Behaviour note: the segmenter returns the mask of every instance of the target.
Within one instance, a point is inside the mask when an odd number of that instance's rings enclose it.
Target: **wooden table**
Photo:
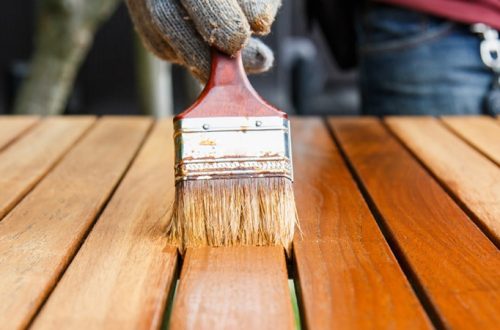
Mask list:
[[[0,117],[0,328],[11,329],[30,326],[36,329],[135,329],[168,326],[173,329],[289,329],[297,326],[290,288],[296,287],[301,327],[310,329],[415,328],[499,329],[500,319],[500,120],[484,117],[429,118],[367,118],[295,119],[293,123],[294,162],[296,174],[295,190],[302,231],[295,239],[292,256],[288,261],[281,247],[206,248],[189,250],[182,261],[174,248],[166,244],[164,234],[174,193],[172,127],[170,120],[158,121],[137,117],[57,117],[42,119],[31,117]]]

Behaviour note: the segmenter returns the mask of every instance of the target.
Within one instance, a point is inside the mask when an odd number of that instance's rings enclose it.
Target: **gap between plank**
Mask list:
[[[299,297],[297,294],[297,290],[298,284],[297,286],[294,279],[289,279],[288,281],[292,306],[295,320],[295,329],[300,330],[304,328],[305,329],[302,325],[301,309],[299,305]]]
[[[465,143],[470,147],[479,153],[490,161],[494,164],[498,166],[500,166],[492,157],[482,150],[471,141],[461,134],[450,125],[444,120],[443,121],[443,117],[438,117],[438,123],[439,123],[449,131]],[[494,117],[493,120],[495,122]],[[384,125],[386,125],[385,123],[384,121]]]
[[[82,238],[77,245],[73,255],[69,259],[65,266],[57,277],[55,282],[56,284],[49,289],[46,295],[27,324],[26,328],[30,328],[36,318],[57,286],[60,280],[64,275],[78,253],[83,244],[86,240],[93,228],[108,205],[113,196],[136,159],[145,142],[150,135],[154,126],[157,124],[154,122],[150,124],[138,146],[138,147],[134,152],[129,162],[113,187],[110,193],[104,202],[101,208],[99,209],[92,222],[85,232]],[[100,116],[78,140],[79,142],[90,130],[93,127],[99,122]],[[68,152],[72,148],[69,148]]]
[[[15,136],[5,144],[2,146],[0,146],[0,152],[1,152],[8,148],[17,141],[23,137],[30,131],[40,124],[43,120],[38,117],[37,118],[33,123],[32,123],[26,127],[22,130]]]
[[[366,203],[375,220],[401,268],[413,290],[417,298],[427,314],[430,320],[436,329],[445,329],[444,324],[437,311],[412,268],[403,253],[402,254],[398,244],[390,231],[377,207],[362,182],[354,167],[348,157],[338,139],[333,129],[328,123],[326,118],[323,118],[323,123],[326,127],[333,141],[337,147],[341,156]]]
[[[27,190],[22,194],[19,197],[15,204],[8,208],[2,217],[0,213],[0,221],[7,217],[11,211],[27,197],[44,179],[66,156],[73,148],[76,145],[87,136],[90,131],[94,128],[98,120],[94,120],[87,128],[83,130],[81,134],[74,140],[72,144],[67,147],[59,156],[54,159],[52,164],[48,165],[47,169],[30,187],[28,186]],[[45,120],[41,120],[36,124],[31,126],[32,128],[25,130],[27,131],[21,135],[24,136],[37,126],[42,124]],[[14,139],[17,141],[21,140],[19,139]]]
[[[446,193],[459,207],[467,216],[471,221],[479,230],[482,234],[486,236],[488,240],[492,242],[500,250],[500,241],[498,241],[486,226],[482,224],[480,220],[468,206],[463,202],[460,199],[446,184],[446,183],[437,176],[433,172],[425,163],[424,161],[419,158],[417,154],[412,151],[405,143],[389,126],[384,120],[379,120],[384,128],[413,158],[438,184]]]
[[[178,290],[180,279],[180,274],[183,268],[184,262],[184,256],[178,252],[177,255],[177,260],[175,274],[174,272],[169,294],[165,305],[165,309],[162,321],[160,327],[161,330],[166,330],[170,329],[170,323],[172,315],[173,308],[175,300]]]
[[[167,300],[162,322],[160,328],[160,329],[164,330],[168,330],[169,329],[170,319],[172,314],[173,306],[179,283],[179,279],[180,267],[177,267],[176,272],[175,272],[173,281],[172,281]],[[180,259],[179,255],[177,259]]]
[[[296,329],[308,329],[307,325],[305,321],[306,320],[305,315],[304,303],[302,300],[303,295],[301,291],[301,286],[299,282],[298,273],[296,270],[298,267],[296,258],[292,258],[293,267],[289,270],[289,276],[292,276],[292,282],[293,280],[295,298],[297,309],[296,311],[294,308],[294,312],[298,312],[298,315],[296,315],[296,320],[298,319],[299,324],[296,324]]]
[[[285,258],[287,271],[288,279],[295,280],[294,265],[294,259],[295,261],[294,254],[294,247],[293,243],[292,243],[289,250],[289,254],[285,249]],[[296,234],[294,235],[302,235],[302,233],[298,230],[297,225],[295,229]],[[300,223],[300,218],[299,220],[299,225]]]

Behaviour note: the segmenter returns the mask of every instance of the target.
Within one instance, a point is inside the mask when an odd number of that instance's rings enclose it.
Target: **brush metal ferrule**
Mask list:
[[[221,117],[191,118],[181,119],[174,122],[175,160],[175,175],[176,181],[253,177],[285,177],[293,181],[293,174],[289,120],[278,116],[268,116],[264,117]]]

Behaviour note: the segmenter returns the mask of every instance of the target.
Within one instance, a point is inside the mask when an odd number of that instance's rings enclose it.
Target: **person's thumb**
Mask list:
[[[272,67],[274,60],[274,56],[272,51],[269,47],[259,40],[251,37],[248,43],[243,49],[242,54],[243,63],[246,73],[259,73],[264,72],[268,70]]]

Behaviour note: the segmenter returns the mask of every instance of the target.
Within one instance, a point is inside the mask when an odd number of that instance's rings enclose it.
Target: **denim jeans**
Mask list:
[[[492,86],[494,75],[481,61],[479,50],[480,39],[469,31],[469,27],[431,16],[400,8],[383,5],[371,5],[360,15],[359,26],[360,80],[362,100],[362,113],[372,115],[392,115],[401,114],[414,115],[479,114],[485,112],[485,100]]]

